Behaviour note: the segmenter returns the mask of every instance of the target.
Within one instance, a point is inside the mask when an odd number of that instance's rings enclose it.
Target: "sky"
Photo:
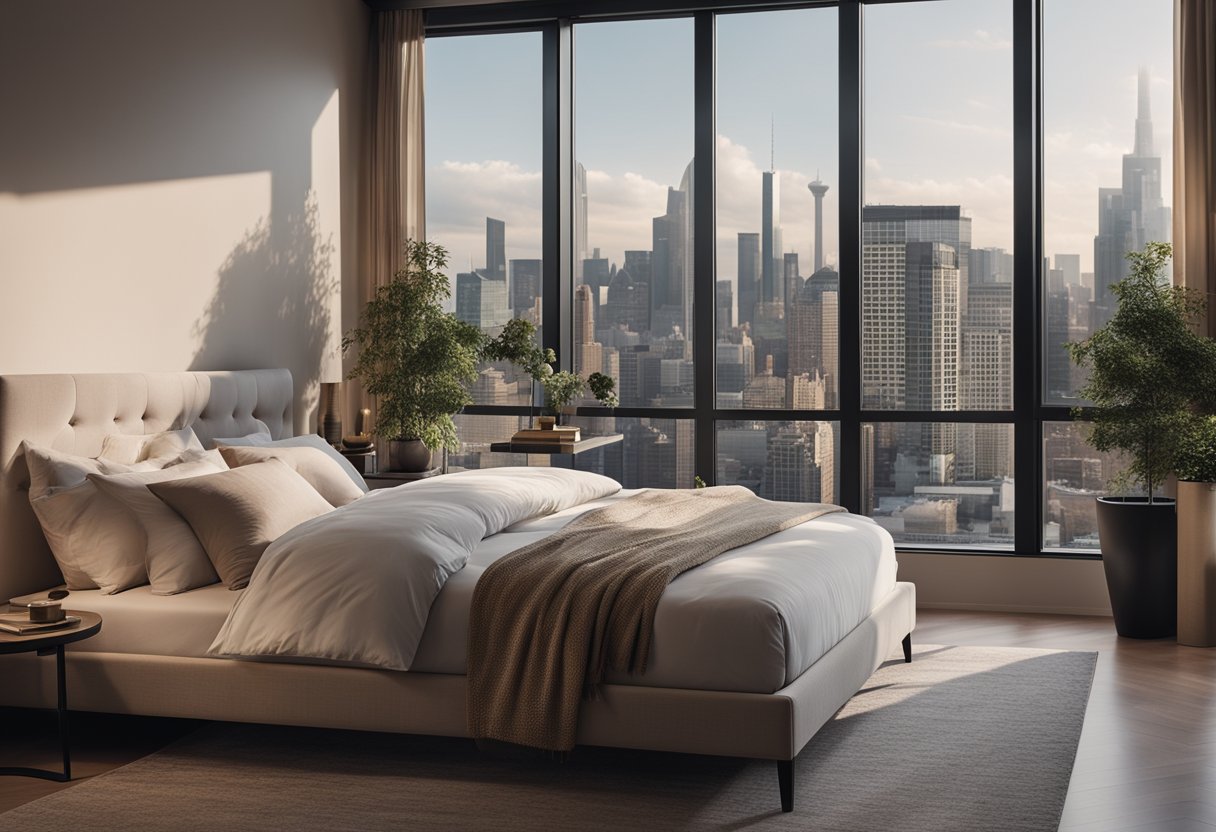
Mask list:
[[[864,198],[868,203],[961,204],[973,221],[973,245],[1012,249],[1012,3],[1008,0],[932,0],[871,6],[865,9]],[[837,15],[832,8],[718,15],[717,218],[718,278],[734,278],[737,232],[759,232],[761,172],[770,165],[770,140],[781,187],[781,221],[786,250],[798,251],[804,276],[812,270],[813,200],[805,185],[817,176],[830,187],[824,205],[825,255],[830,264],[837,258]],[[507,221],[507,258],[539,258],[541,217],[541,37],[539,32],[431,38],[426,48],[427,237],[450,249],[453,273],[484,265],[484,217]],[[1171,0],[1046,0],[1044,16],[1045,252],[1081,254],[1083,271],[1091,269],[1099,187],[1119,186],[1122,155],[1132,150],[1137,68],[1145,65],[1151,72],[1156,146],[1169,171],[1172,13]],[[589,244],[619,264],[625,250],[651,248],[651,218],[664,213],[668,186],[677,186],[693,154],[693,25],[689,18],[579,24],[575,28],[575,154],[588,171]]]

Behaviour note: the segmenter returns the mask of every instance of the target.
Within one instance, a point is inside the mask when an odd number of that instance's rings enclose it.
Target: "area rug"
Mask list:
[[[71,829],[112,830],[673,829],[945,832],[963,830],[1044,832],[1058,827],[1086,706],[1097,654],[1023,649],[921,646],[912,664],[888,661],[802,752],[796,763],[795,812],[780,813],[775,765],[756,761],[606,749],[579,749],[564,761],[487,757],[466,740],[215,723],[146,758],[0,815],[0,827],[30,832]]]

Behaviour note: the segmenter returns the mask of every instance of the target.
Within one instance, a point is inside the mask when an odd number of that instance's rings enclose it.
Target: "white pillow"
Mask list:
[[[151,493],[147,484],[188,478],[227,470],[227,466],[217,450],[187,456],[185,461],[159,471],[116,474],[89,474],[88,479],[102,494],[125,507],[144,533],[146,542],[143,556],[152,595],[171,595],[218,582],[219,578],[206,553],[190,526],[179,514]]]
[[[179,430],[140,435],[112,434],[105,437],[99,459],[126,464],[134,464],[149,460],[174,459],[189,451],[203,451],[203,446],[191,427],[186,427]]]
[[[238,439],[216,439],[217,446],[242,447],[288,448],[295,447],[308,447],[315,448],[324,452],[340,465],[346,474],[362,492],[366,493],[369,489],[363,478],[349,461],[339,452],[321,437],[314,434],[305,435],[271,441],[269,432],[252,434]]]
[[[108,594],[146,581],[141,557],[137,553],[144,545],[141,529],[122,516],[120,508],[101,499],[97,491],[85,478],[90,473],[129,471],[132,466],[75,456],[23,442],[22,446],[31,477],[30,502],[69,589],[90,589],[100,587]]]

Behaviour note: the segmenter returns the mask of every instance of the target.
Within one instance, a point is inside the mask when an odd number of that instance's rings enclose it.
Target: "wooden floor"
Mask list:
[[[915,640],[920,643],[1057,648],[1100,651],[1095,680],[1061,827],[1062,832],[1216,832],[1216,651],[1181,647],[1171,640],[1144,642],[1117,638],[1109,618],[957,612],[921,610]],[[76,714],[73,719],[76,783],[150,753],[193,729],[198,722]],[[0,765],[55,765],[54,722],[50,715],[0,709]],[[68,786],[23,778],[0,778],[0,812]]]

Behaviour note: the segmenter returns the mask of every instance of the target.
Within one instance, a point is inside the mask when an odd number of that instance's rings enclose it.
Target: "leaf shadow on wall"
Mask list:
[[[335,247],[331,235],[322,238],[316,201],[309,197],[299,211],[275,213],[272,222],[263,217],[243,238],[222,263],[214,296],[192,328],[198,345],[191,363],[191,370],[224,370],[286,367],[292,371],[294,390],[293,407],[297,429],[318,407],[320,382],[324,366],[334,363],[338,337],[334,331],[334,308],[340,295],[340,281],[333,275]]]

